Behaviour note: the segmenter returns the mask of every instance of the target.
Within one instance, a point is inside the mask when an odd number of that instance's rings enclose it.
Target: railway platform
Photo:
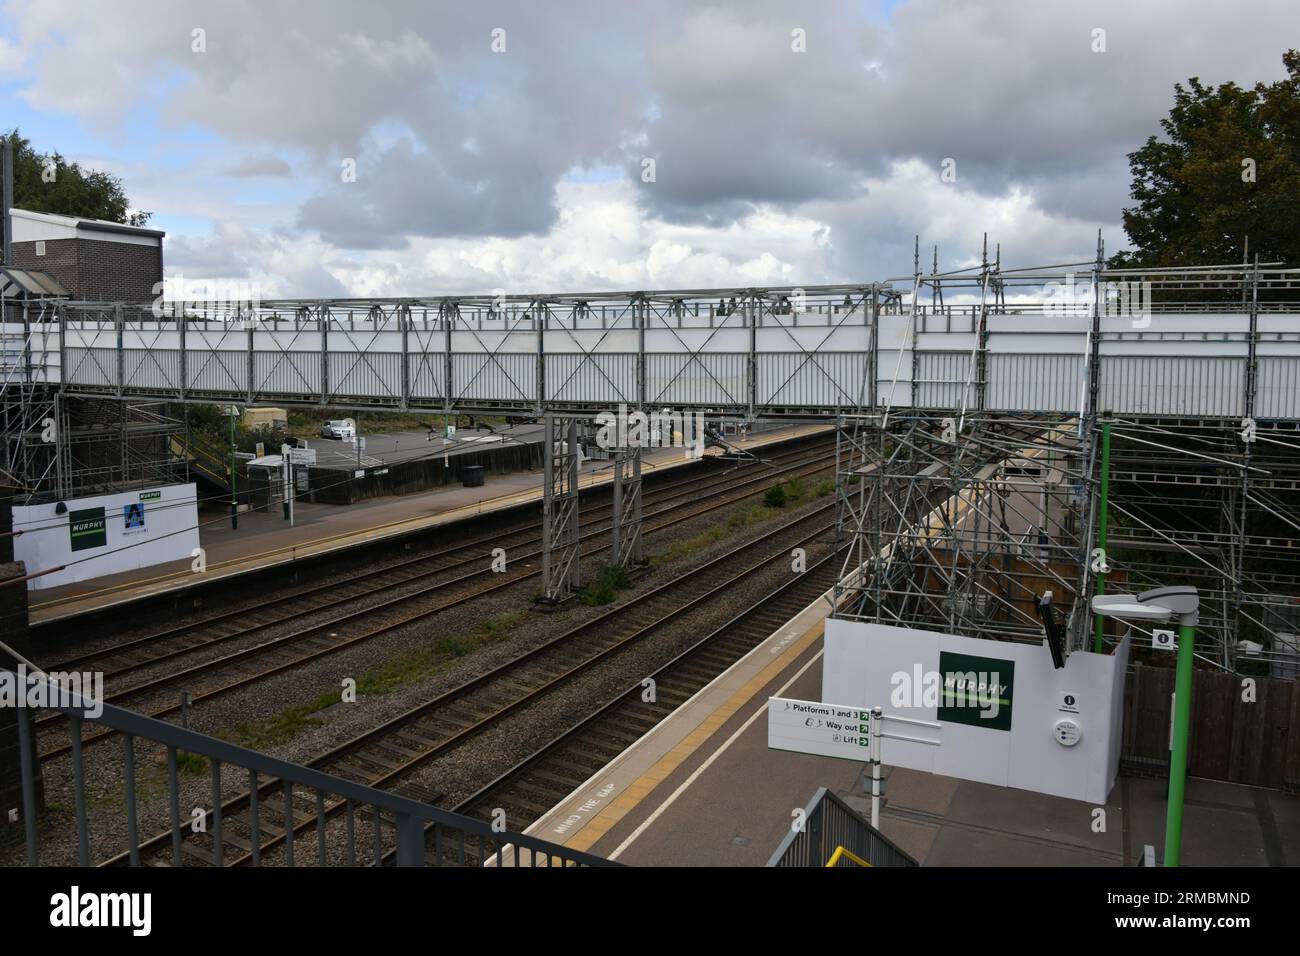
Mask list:
[[[279,513],[241,512],[238,530],[231,530],[229,515],[200,512],[200,542],[206,553],[206,571],[194,572],[189,561],[172,562],[30,593],[30,623],[43,624],[216,580],[229,579],[313,557],[541,500],[543,477],[540,470],[492,477],[486,486],[475,488],[451,486],[414,494],[367,500],[345,507],[296,501],[294,527],[290,527]],[[833,430],[831,425],[799,424],[757,433],[732,443],[738,448],[754,450],[796,438]],[[645,450],[642,467],[646,477],[690,463],[680,448]],[[609,461],[593,460],[583,463],[580,485],[584,489],[612,482]],[[705,455],[722,455],[722,449],[709,448]]]
[[[531,835],[626,864],[640,866],[764,866],[790,829],[795,809],[804,807],[819,787],[826,787],[869,818],[870,784],[868,764],[768,749],[766,707],[768,696],[821,700],[822,628],[830,606],[828,598],[815,603],[768,638],[526,830]],[[1120,776],[1105,806],[1105,832],[1094,832],[1092,804],[887,766],[887,750],[881,832],[924,866],[1135,866],[1146,844],[1162,846],[1165,820],[1164,781]],[[1194,778],[1188,780],[1183,851],[1184,865],[1285,865],[1300,862],[1300,802],[1279,792]]]

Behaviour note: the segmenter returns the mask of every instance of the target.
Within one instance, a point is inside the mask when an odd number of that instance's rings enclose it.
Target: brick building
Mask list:
[[[42,213],[14,208],[12,212],[13,230],[12,253],[15,266],[47,273],[53,276],[78,299],[148,303],[158,295],[163,277],[163,232],[98,220]]]

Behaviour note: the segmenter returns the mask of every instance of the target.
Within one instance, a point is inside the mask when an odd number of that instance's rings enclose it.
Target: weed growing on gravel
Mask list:
[[[787,502],[787,494],[784,484],[776,484],[766,490],[763,500],[764,506],[773,509],[779,509],[784,507]]]
[[[176,759],[178,772],[193,775],[202,775],[210,772],[210,763],[208,758],[200,754],[188,752],[183,750],[177,750]]]
[[[512,612],[485,619],[468,632],[441,636],[429,646],[386,662],[368,670],[357,679],[358,696],[385,694],[404,686],[439,674],[455,666],[455,662],[476,648],[502,639],[514,627],[527,617],[526,612]],[[332,689],[305,703],[293,705],[263,720],[242,723],[220,736],[242,746],[259,749],[285,742],[305,729],[323,723],[314,715],[341,702],[340,690]]]
[[[609,604],[616,600],[618,592],[630,587],[631,580],[625,568],[608,564],[601,567],[583,589],[580,599],[582,603],[592,607]]]
[[[649,558],[652,566],[659,567],[704,549],[720,540],[731,532],[739,530],[756,523],[771,520],[786,504],[798,505],[810,499],[810,492],[802,479],[796,478],[771,487],[764,493],[764,504],[733,510],[725,521],[694,537],[673,543],[664,551]],[[835,483],[833,479],[825,479],[811,489],[811,498],[821,498],[834,493]]]

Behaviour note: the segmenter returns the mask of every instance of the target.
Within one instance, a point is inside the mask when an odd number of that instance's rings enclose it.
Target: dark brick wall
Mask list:
[[[13,242],[12,249],[14,262],[16,267],[49,273],[73,293],[78,294],[80,283],[80,272],[78,258],[80,241],[76,239],[61,239],[45,241],[46,254],[42,256],[35,255],[35,242]]]
[[[157,294],[154,290],[155,284],[162,281],[161,247],[114,242],[78,240],[82,245],[80,253],[80,280],[82,284],[82,294],[112,300],[143,303],[151,302]]]
[[[155,296],[154,285],[162,281],[162,251],[160,246],[150,246],[121,242],[79,239],[46,240],[46,255],[35,255],[35,242],[17,242],[13,244],[13,255],[17,267],[50,273],[73,293],[73,297],[145,303],[151,302]]]

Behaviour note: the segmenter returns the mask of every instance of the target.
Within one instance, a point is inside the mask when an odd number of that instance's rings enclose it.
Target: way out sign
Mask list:
[[[817,702],[773,697],[768,702],[769,731],[768,748],[854,760],[865,762],[870,758],[870,711],[863,708],[841,706]]]

